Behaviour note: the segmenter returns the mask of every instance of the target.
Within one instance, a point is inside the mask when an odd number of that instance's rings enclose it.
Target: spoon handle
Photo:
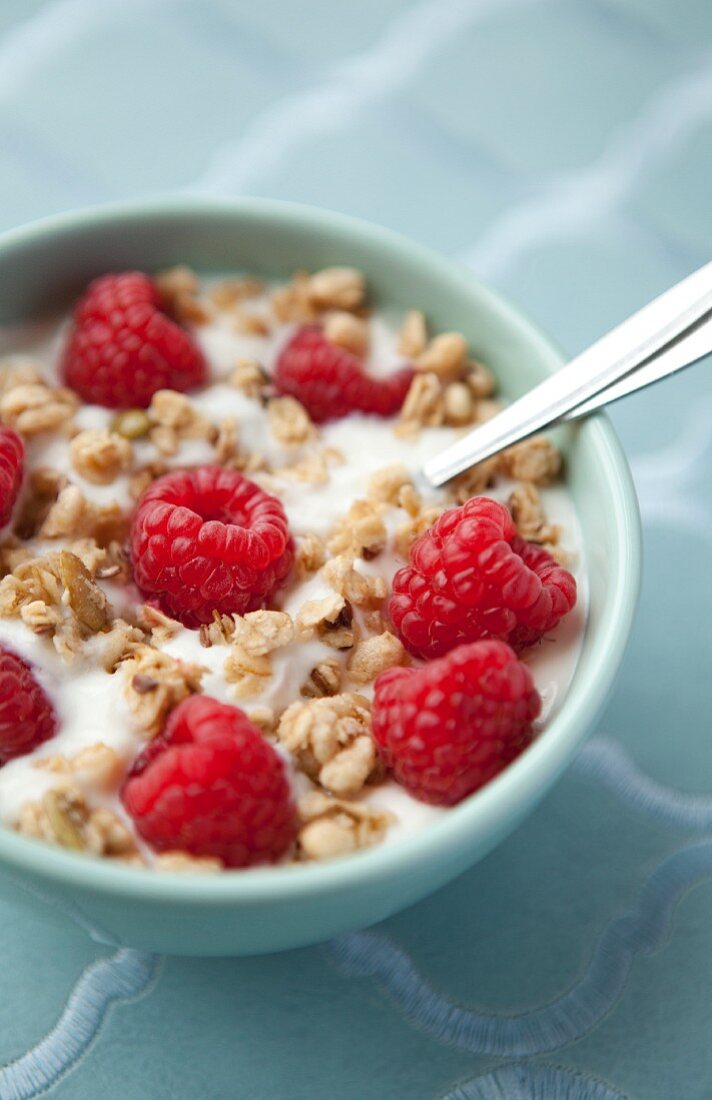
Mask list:
[[[706,318],[684,335],[666,347],[634,371],[566,414],[562,419],[568,421],[581,417],[664,378],[672,375],[712,353],[712,320]]]
[[[509,446],[562,419],[573,419],[681,369],[712,351],[712,263],[708,263],[642,308],[528,393],[425,464],[423,474],[433,486],[441,485],[457,474]]]

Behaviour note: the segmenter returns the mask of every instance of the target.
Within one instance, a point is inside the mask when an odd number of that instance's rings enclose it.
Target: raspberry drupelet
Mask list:
[[[22,439],[13,429],[1,425],[0,430],[0,527],[5,526],[10,520],[13,508],[22,484],[24,468],[24,445]]]
[[[122,800],[140,835],[157,851],[182,850],[198,856],[219,858],[229,868],[276,861],[288,849],[296,833],[296,817],[286,767],[280,756],[241,710],[206,696],[194,695],[183,701],[170,714],[163,731],[153,739],[134,763],[122,791]]]
[[[405,367],[384,378],[373,377],[366,373],[360,360],[353,352],[328,341],[318,325],[307,325],[299,328],[280,353],[276,364],[273,380],[279,393],[295,397],[307,410],[315,424],[341,418],[352,412],[358,412],[386,417],[394,415],[400,410],[413,378],[412,368]]]
[[[416,798],[434,804],[453,805],[478,789],[505,768],[532,740],[532,725],[542,706],[530,672],[508,645],[498,641],[481,641],[455,648],[451,653],[420,668],[393,668],[381,674],[376,681],[373,715],[373,733],[385,765],[392,770],[395,778]]]
[[[212,621],[214,610],[221,614],[241,614],[264,607],[286,579],[294,558],[294,545],[281,503],[234,469],[206,466],[167,474],[155,481],[141,498],[133,519],[131,533],[131,555],[135,582],[145,597],[155,600],[163,611],[192,629]]]
[[[163,311],[157,286],[147,275],[135,271],[103,276],[92,282],[74,310],[73,323],[61,362],[61,372],[65,382],[87,402],[113,408],[147,407],[154,393],[164,388],[185,392],[206,382],[207,369],[203,355],[187,331]]]
[[[0,766],[12,759],[30,752],[55,734],[57,727],[56,717],[51,703],[27,662],[10,650],[0,646]]]
[[[413,655],[428,658],[441,656],[457,645],[485,638],[504,640],[518,650],[536,642],[572,610],[576,601],[576,579],[541,547],[518,537],[510,512],[504,505],[485,497],[475,497],[462,506],[447,511],[412,544],[409,565],[395,573],[389,605],[390,620],[403,643]]]

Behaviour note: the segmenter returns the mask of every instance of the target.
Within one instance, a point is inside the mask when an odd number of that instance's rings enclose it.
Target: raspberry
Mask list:
[[[35,678],[30,666],[18,655],[0,646],[0,765],[14,758],[28,753],[54,735],[57,725],[53,708],[43,689]]]
[[[135,581],[144,596],[153,597],[162,610],[193,629],[212,621],[214,611],[224,614],[240,614],[263,607],[286,578],[294,558],[294,546],[281,503],[233,469],[207,466],[170,473],[156,480],[141,498],[131,526],[131,553]]]
[[[6,525],[10,519],[13,507],[21,486],[24,467],[24,445],[20,436],[12,429],[5,427],[0,427],[0,528]]]
[[[350,351],[329,342],[318,325],[308,325],[299,328],[280,353],[275,367],[274,382],[279,393],[294,396],[306,408],[315,424],[343,417],[352,412],[370,413],[385,417],[392,416],[400,410],[413,378],[413,370],[404,367],[385,378],[376,378],[365,373],[359,358]]]
[[[480,641],[456,648],[446,656],[421,668],[394,668],[383,672],[376,681],[373,715],[373,733],[386,766],[392,770],[396,779],[421,801],[450,806],[480,788],[512,761],[532,740],[532,723],[541,710],[541,702],[529,670],[503,641]]]
[[[475,497],[459,508],[448,510],[411,547],[410,564],[395,574],[389,608],[391,620],[404,645],[416,656],[438,657],[460,644],[490,637],[506,641],[518,650],[533,643],[552,630],[576,603],[576,580],[542,548],[518,537],[508,509],[487,497]]]
[[[148,276],[139,272],[106,275],[93,281],[75,308],[73,325],[63,356],[61,369],[65,382],[87,402],[112,408],[147,407],[155,391],[168,388],[183,392],[202,384],[206,378],[206,365],[202,354],[187,332],[162,311],[158,288]]]
[[[281,758],[241,710],[206,696],[194,695],[180,703],[169,716],[164,729],[134,762],[122,791],[122,801],[142,837],[157,850],[183,849],[197,856],[215,856],[232,868],[273,861],[287,850],[295,835],[295,813],[286,768]]]

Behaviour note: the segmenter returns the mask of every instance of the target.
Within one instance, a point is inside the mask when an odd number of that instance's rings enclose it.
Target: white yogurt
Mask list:
[[[19,620],[0,619],[0,640],[33,663],[57,710],[61,729],[55,738],[0,769],[0,821],[14,825],[24,802],[37,800],[56,780],[54,773],[35,766],[38,758],[74,754],[100,740],[111,746],[129,766],[144,739],[134,730],[122,694],[122,675],[104,673],[89,646],[86,653],[69,665],[63,664],[48,638],[32,634]],[[324,537],[353,501],[366,496],[369,477],[383,467],[400,462],[416,477],[425,461],[445,448],[459,434],[452,428],[425,429],[418,439],[405,441],[394,434],[392,423],[373,417],[354,415],[321,428],[317,446],[338,448],[346,462],[331,467],[329,482],[321,487],[279,477],[273,482],[286,510],[294,536],[312,532]],[[196,407],[213,422],[234,418],[242,447],[262,453],[275,468],[295,460],[295,451],[278,443],[269,432],[266,409],[226,382],[239,359],[256,359],[269,368],[292,326],[276,326],[268,338],[237,333],[228,313],[194,330],[211,368],[212,383],[190,397]],[[564,487],[541,490],[548,521],[560,525],[579,588],[578,605],[552,638],[526,655],[544,704],[540,725],[549,720],[561,704],[577,664],[588,598],[579,523]],[[319,661],[336,654],[320,641],[295,642],[272,655],[274,673],[263,692],[243,704],[248,709],[265,704],[279,711],[299,697],[299,689]],[[63,471],[88,499],[104,506],[115,500],[125,509],[131,506],[127,477],[119,477],[109,486],[97,486],[81,478],[71,466],[66,439],[49,432],[29,441],[28,462]],[[57,381],[57,361],[67,321],[37,324],[0,332],[0,355],[15,354],[32,357],[49,381]],[[236,701],[222,671],[227,651],[225,646],[201,647],[197,631],[182,629],[163,646],[171,656],[206,666],[203,691],[224,701]],[[391,811],[397,821],[387,834],[386,843],[422,828],[446,811],[419,803],[393,782],[385,782],[362,796],[371,805]],[[384,316],[372,319],[369,370],[386,374],[402,363],[395,348],[397,327]],[[331,591],[319,575],[291,586],[282,596],[282,607],[293,615],[306,600],[320,598]],[[185,440],[167,465],[191,466],[214,461],[213,447],[203,440]],[[94,406],[81,406],[75,421],[82,429],[107,427],[113,412]],[[363,568],[391,575],[403,562],[387,549],[373,564],[363,563]],[[142,440],[134,445],[136,467],[158,457],[151,443]],[[390,533],[408,517],[402,510],[393,508],[384,517]],[[445,500],[442,491],[424,489],[423,496],[432,504]],[[104,585],[117,613],[121,610],[116,586]],[[501,482],[490,494],[505,500],[512,486]],[[119,811],[117,795],[102,800]]]

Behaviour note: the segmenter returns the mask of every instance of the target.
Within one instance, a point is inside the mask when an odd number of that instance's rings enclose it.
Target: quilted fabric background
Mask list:
[[[514,836],[458,882],[381,927],[321,947],[262,960],[177,960],[106,948],[61,913],[28,918],[11,883],[0,884],[0,1100],[172,1097],[451,1100],[708,1100],[712,1095],[712,749],[709,623],[712,619],[712,374],[708,363],[615,409],[612,415],[632,461],[645,524],[646,574],[637,625],[618,685],[598,730],[554,792]],[[0,227],[89,203],[179,190],[219,195],[260,194],[322,204],[390,225],[462,260],[521,305],[571,353],[711,256],[712,233],[712,8],[706,0],[258,0],[3,0],[0,4]]]

